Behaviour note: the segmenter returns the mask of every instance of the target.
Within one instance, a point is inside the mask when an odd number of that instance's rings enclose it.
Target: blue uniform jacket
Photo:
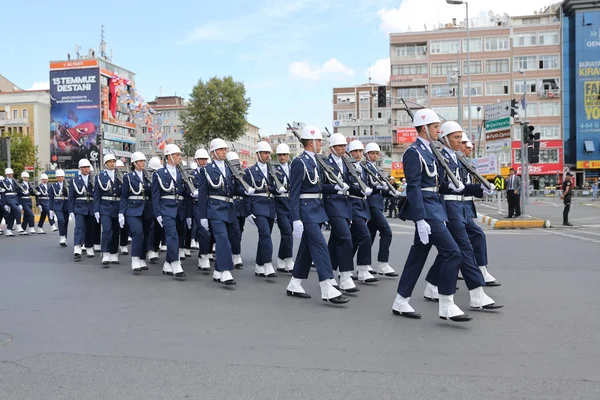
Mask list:
[[[94,203],[94,211],[106,216],[117,217],[119,212],[119,203],[121,196],[121,182],[117,179],[115,170],[115,178],[113,182],[105,169],[95,178]]]
[[[328,217],[337,217],[344,218],[348,220],[352,220],[352,203],[349,194],[360,195],[360,190],[356,194],[354,185],[351,184],[350,175],[346,166],[342,163],[342,170],[341,170],[331,154],[326,160],[328,164],[342,181],[350,186],[350,190],[344,194],[339,194],[335,188],[335,181],[325,183],[323,190],[325,194],[324,199],[325,209]]]
[[[400,211],[399,215],[401,219],[415,221],[428,219],[435,220],[448,221],[447,216],[439,195],[437,192],[438,176],[439,167],[434,155],[418,138],[406,151],[403,156],[404,171],[406,180],[406,199]],[[426,190],[422,188],[435,188],[436,191]]]
[[[373,191],[367,200],[370,208],[378,209],[384,211],[384,202],[383,197],[390,197],[389,190],[385,190],[377,189],[378,184],[379,185],[378,181],[372,178],[369,174],[365,182]],[[377,168],[368,161],[361,165],[363,168],[367,168],[374,173],[377,174]]]
[[[351,189],[359,194],[351,193],[352,214],[353,218],[362,218],[368,221],[371,219],[370,209],[369,205],[368,200],[362,193],[359,186],[357,181],[350,175],[351,185]],[[364,169],[361,165],[357,165],[357,171],[361,176],[363,182],[368,182],[368,176]]]
[[[41,206],[45,208],[49,208],[49,192],[50,187],[47,185],[40,184],[35,188],[36,204],[38,206],[42,205]]]
[[[167,216],[175,218],[179,212],[179,218],[183,220],[187,218],[191,218],[191,194],[187,188],[187,186],[183,181],[181,174],[177,169],[176,174],[175,180],[165,166],[154,172],[151,190],[152,208],[155,216]]]
[[[3,191],[2,196],[4,199],[4,205],[21,205],[21,200],[20,195],[17,190],[17,186],[16,182],[12,179],[7,178],[0,182],[0,188]]]
[[[283,195],[275,194],[276,213],[279,215],[290,216],[290,204],[289,200],[290,182],[290,178],[285,172],[281,165],[276,165],[275,168],[279,180],[283,185],[288,192]],[[288,172],[292,170],[288,168]]]
[[[215,161],[205,166],[203,171],[198,175],[199,181],[198,209],[200,219],[211,219],[224,221],[232,224],[237,218],[237,213],[233,198],[235,196],[241,196],[245,193],[243,187],[234,177],[229,167],[225,164],[225,175],[222,174]]]
[[[31,196],[35,196],[35,191],[33,186],[29,183],[25,184],[25,182],[20,182],[17,186],[17,191],[21,200],[21,205],[27,205],[32,206],[33,204],[31,197]]]
[[[60,183],[56,182],[51,185],[49,189],[49,209],[56,212],[65,211],[69,211],[69,205],[68,198],[69,200],[68,191],[68,182],[63,181],[63,187],[61,192]]]
[[[322,224],[328,220],[325,210],[322,198],[300,198],[302,194],[322,195],[323,187],[323,172],[313,159],[308,153],[304,152],[292,161],[290,172],[290,215],[292,221],[300,220],[304,223],[313,223]]]
[[[257,216],[261,216],[269,218],[275,218],[276,214],[276,210],[275,201],[272,194],[276,192],[274,181],[267,169],[267,176],[265,176],[257,163],[249,168],[246,169],[244,179],[250,186],[255,188],[255,194],[249,197],[247,204],[249,207],[249,213]]]
[[[69,202],[69,212],[84,215],[94,215],[93,206],[93,196],[94,192],[93,185],[93,178],[88,174],[88,183],[86,185],[81,175],[76,175],[69,183],[68,204]]]
[[[126,174],[123,176],[123,185],[121,189],[121,196],[119,204],[119,213],[128,216],[142,216],[147,219],[153,217],[151,195],[152,183],[146,179],[143,174],[141,181],[135,170]]]

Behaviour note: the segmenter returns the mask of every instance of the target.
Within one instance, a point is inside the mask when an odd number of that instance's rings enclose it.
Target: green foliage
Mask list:
[[[11,167],[14,172],[13,178],[19,179],[21,173],[24,169],[25,166],[34,166],[37,172],[39,169],[39,161],[37,158],[38,147],[34,146],[32,140],[27,134],[21,133],[13,133],[9,135],[5,133],[5,137],[10,136]],[[4,174],[4,170],[8,165],[6,161],[0,161],[0,174]]]
[[[195,150],[202,145],[207,148],[212,139],[217,138],[233,141],[245,133],[247,121],[246,119],[251,100],[246,97],[246,91],[243,83],[234,81],[232,76],[222,78],[213,77],[207,83],[200,79],[192,91],[187,108],[181,114],[181,118],[184,124],[185,133],[184,135],[186,154],[193,155]]]

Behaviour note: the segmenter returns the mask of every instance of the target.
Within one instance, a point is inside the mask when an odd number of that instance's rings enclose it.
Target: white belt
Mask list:
[[[465,196],[464,199],[464,201],[474,201],[474,196]]]
[[[273,196],[276,198],[288,198],[289,196],[289,194],[287,193],[285,193],[283,194]]]
[[[269,198],[273,196],[269,193],[255,193],[250,196],[255,197],[265,197]]]
[[[65,200],[65,197],[63,196],[56,196],[55,195],[54,200]]]
[[[16,193],[8,192],[3,195],[7,196],[16,196]]]
[[[234,202],[232,198],[223,196],[215,195],[209,195],[208,197],[212,199],[218,200],[230,203],[232,203]]]
[[[129,195],[128,200],[146,200],[146,197],[144,196],[130,196]]]
[[[162,198],[160,199],[168,199],[177,200],[181,200],[183,199],[182,196],[176,195],[165,195],[160,197]]]
[[[322,194],[320,193],[308,193],[306,194],[300,194],[299,198],[302,199],[322,199]]]
[[[444,201],[465,201],[465,197],[462,195],[453,195],[447,194],[449,195],[444,194],[443,197]]]
[[[24,199],[29,199],[32,197],[28,196],[20,196]]]
[[[438,188],[436,187],[424,187],[420,189],[423,191],[436,192],[438,192]]]
[[[364,200],[368,198],[366,196],[362,197],[359,196],[349,195],[350,198]]]
[[[38,199],[43,200],[47,200],[50,198],[46,196],[47,197],[38,197]]]
[[[101,196],[101,200],[112,201],[120,201],[120,198],[114,197],[105,196]]]
[[[79,200],[90,201],[94,200],[90,197],[88,196],[84,197],[78,197],[74,200]]]

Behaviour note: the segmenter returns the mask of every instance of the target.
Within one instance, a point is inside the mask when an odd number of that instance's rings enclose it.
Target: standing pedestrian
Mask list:
[[[507,218],[516,218],[520,216],[521,212],[520,205],[520,201],[521,181],[519,177],[515,175],[515,169],[511,168],[509,172],[509,177],[506,184],[507,190],[508,213]]]
[[[598,192],[598,182],[597,180],[593,182],[592,187],[592,201],[596,201],[597,200]]]
[[[571,172],[567,172],[565,179],[562,185],[562,194],[561,199],[564,203],[563,216],[563,226],[573,226],[569,221],[568,216],[570,211],[572,194],[572,176]]]

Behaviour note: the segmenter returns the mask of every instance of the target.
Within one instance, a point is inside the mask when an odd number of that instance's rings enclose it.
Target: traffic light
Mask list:
[[[535,127],[528,124],[529,123],[524,123],[522,127],[522,141],[526,144],[531,143],[529,142],[533,140],[533,131]]]
[[[528,164],[536,164],[540,162],[540,138],[541,136],[539,132],[534,133],[536,134],[530,134],[530,140],[528,144]]]
[[[518,104],[516,100],[514,99],[512,99],[511,102],[511,112],[510,116],[513,117],[517,114]]]
[[[378,106],[379,107],[384,109],[387,105],[386,86],[378,86],[377,96]]]

